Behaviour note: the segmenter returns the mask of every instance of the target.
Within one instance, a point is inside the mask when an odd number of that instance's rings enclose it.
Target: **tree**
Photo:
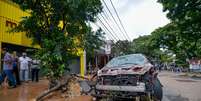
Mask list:
[[[144,54],[148,56],[151,56],[152,52],[151,40],[151,36],[149,35],[145,36],[141,36],[133,40],[132,45],[133,48],[131,49],[136,53],[140,53]]]
[[[132,51],[135,53],[140,53],[146,55],[149,60],[156,63],[167,62],[168,62],[168,63],[172,61],[172,60],[171,56],[172,58],[171,52],[170,52],[166,50],[161,50],[160,45],[159,43],[158,45],[158,40],[155,40],[159,38],[156,38],[160,36],[154,35],[156,36],[152,35],[143,35],[145,36],[141,36],[133,40],[132,45]]]
[[[120,40],[118,41],[112,45],[112,51],[111,49],[112,53],[116,56],[123,55],[131,54],[132,53],[131,46],[131,42],[130,42],[127,40]]]
[[[29,13],[30,15],[22,18],[23,19],[13,31],[19,32],[25,32],[27,36],[33,40],[33,44],[37,44],[40,45],[40,49],[36,51],[36,56],[41,62],[41,66],[45,73],[48,78],[53,85],[56,81],[55,85],[60,83],[65,71],[68,70],[68,64],[73,58],[77,56],[78,51],[82,51],[86,48],[90,47],[88,43],[92,37],[99,37],[91,31],[91,27],[87,23],[91,22],[95,22],[97,14],[102,11],[102,6],[100,0],[11,0],[19,5],[21,9]],[[101,34],[103,33],[98,33]]]
[[[201,1],[199,0],[173,0],[175,1],[169,0],[158,0],[158,2],[162,4],[164,12],[167,11],[167,16],[171,21],[171,26],[173,27],[174,24],[174,29],[170,30],[167,30],[172,28],[168,25],[164,28],[163,29],[163,30],[168,29],[165,31],[168,33],[175,33],[176,39],[173,41],[177,44],[174,44],[172,48],[175,48],[175,46],[179,47],[181,49],[177,50],[180,53],[184,53],[185,58],[191,59],[193,57],[201,57],[201,46],[200,48],[201,42],[201,37],[200,39],[201,33],[201,18],[200,20],[201,14],[201,10],[200,5],[201,7]],[[175,29],[178,32],[174,32]],[[172,32],[167,32],[170,31]],[[169,28],[167,27],[169,26]],[[164,30],[163,32],[165,32]],[[169,48],[171,48],[170,46]]]
[[[175,25],[176,24],[170,23],[165,26],[157,29],[153,32],[152,33],[153,39],[154,37],[153,41],[154,39],[157,43],[157,47],[158,46],[164,50],[169,51],[169,53],[174,54],[175,54],[177,59],[176,59],[177,61],[176,62],[184,66],[186,65],[186,59],[190,52],[188,51],[190,47],[189,47],[190,42],[189,41],[187,45],[187,41],[186,43],[179,34],[180,32]]]
[[[98,39],[98,44],[101,41],[99,37],[103,34],[100,30],[94,33],[88,23],[91,22],[95,22],[97,14],[102,11],[102,6],[100,0],[11,0],[19,5],[21,9],[29,13],[30,15],[23,18],[21,22],[18,25],[13,31],[20,32],[25,32],[27,36],[33,40],[33,44],[37,44],[40,45],[40,49],[36,50],[35,56],[41,61],[41,66],[43,70],[48,78],[50,82],[50,87],[52,88],[37,98],[38,100],[50,92],[56,90],[62,86],[67,84],[69,80],[66,80],[63,84],[63,77],[66,70],[69,70],[68,65],[72,59],[78,55],[78,51],[82,51],[87,50],[91,47],[96,48],[100,45],[91,45],[89,44],[92,38],[94,38],[94,40]]]
[[[104,43],[104,38],[106,37],[102,36],[106,34],[102,31],[103,30],[99,28],[96,32],[93,32],[93,31],[89,33],[85,34],[84,38],[87,40],[84,41],[85,45],[85,49],[87,57],[88,62],[89,61],[93,58],[94,58],[95,54],[95,51],[100,49],[100,48]]]
[[[158,54],[154,54],[154,53],[158,53],[158,50],[160,50],[156,47],[154,47],[152,39],[152,36],[150,35],[144,35],[146,36],[141,36],[133,40],[132,45],[132,51],[135,53],[140,53],[146,55],[149,59],[153,59],[157,57],[157,58],[159,57]]]
[[[201,10],[200,5],[201,7],[201,1],[199,0],[159,0],[157,1],[163,5],[163,12],[167,12],[167,16],[171,21],[172,22],[163,27],[156,29],[153,33],[152,31],[152,35],[155,39],[156,40],[159,47],[165,49],[169,50],[173,52],[173,54],[176,54],[176,62],[182,65],[186,65],[187,64],[186,59],[190,59],[194,57],[201,57],[201,46],[200,48],[201,42],[201,37],[200,39],[201,33],[201,18],[200,20],[201,14]]]

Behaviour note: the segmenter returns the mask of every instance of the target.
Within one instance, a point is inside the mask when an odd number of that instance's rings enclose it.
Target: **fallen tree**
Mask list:
[[[50,93],[59,89],[63,86],[68,85],[68,80],[62,81],[65,73],[68,71],[70,71],[68,67],[72,60],[80,56],[83,51],[87,49],[92,49],[89,47],[96,48],[101,44],[89,44],[98,40],[100,43],[103,34],[101,30],[94,32],[91,27],[88,23],[96,21],[96,17],[102,10],[102,5],[100,0],[11,0],[15,3],[18,4],[21,9],[29,13],[29,16],[24,16],[20,22],[19,22],[18,26],[13,29],[12,28],[12,32],[25,32],[27,36],[32,40],[33,44],[41,46],[39,47],[41,48],[31,53],[35,58],[41,61],[40,65],[41,69],[50,82],[50,89],[45,92],[36,98],[39,100]]]
[[[83,81],[83,79],[88,81],[92,81],[95,76],[91,76],[93,77],[90,79],[87,77],[82,76],[74,74],[73,74],[66,76],[64,79],[64,80],[57,81],[57,84],[51,87],[49,87],[49,89],[45,91],[36,97],[36,101],[40,101],[45,97],[49,95],[49,94],[58,90],[62,90],[65,89],[65,91],[68,90],[69,84],[71,81],[72,80],[78,79],[78,80],[82,79]],[[64,82],[59,82],[62,81]]]

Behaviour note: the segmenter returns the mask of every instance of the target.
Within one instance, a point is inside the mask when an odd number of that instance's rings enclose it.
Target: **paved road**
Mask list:
[[[159,75],[160,80],[164,87],[163,90],[164,90],[164,94],[163,101],[201,101],[201,79],[194,79],[182,76],[181,72],[180,74],[169,72],[161,72]],[[21,85],[14,89],[8,89],[5,87],[0,87],[0,101],[31,101],[39,94],[46,89],[47,89],[48,82],[43,80],[42,80],[38,83],[30,83]],[[91,101],[92,98],[89,96],[81,96],[73,98],[70,100],[69,98],[69,101]],[[51,98],[47,101],[64,101],[63,99],[59,99],[57,98],[53,99]]]
[[[201,79],[197,79],[184,76],[184,73],[180,73],[166,72],[160,72],[159,75],[160,80],[164,87],[163,88],[164,94],[163,101],[201,101]],[[89,101],[91,100],[86,100]],[[78,101],[78,99],[76,100]],[[81,101],[80,99],[79,101]]]
[[[164,94],[163,94],[164,96],[162,101],[201,101],[201,79],[197,79],[184,76],[184,73],[180,73],[166,72],[160,72],[159,75],[160,80],[164,87],[163,88]],[[85,99],[85,101],[91,101],[85,96],[86,97],[81,96],[83,97],[79,97],[75,98],[75,101],[83,101],[81,100]]]
[[[182,75],[184,74],[180,73],[165,72],[161,72],[159,75],[159,77],[164,87],[163,86],[164,94],[163,101],[201,101],[201,79],[191,78],[183,76]]]

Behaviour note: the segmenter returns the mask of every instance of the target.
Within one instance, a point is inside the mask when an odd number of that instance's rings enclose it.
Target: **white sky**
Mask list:
[[[165,25],[170,22],[166,17],[166,15],[163,11],[162,13],[162,5],[158,3],[157,4],[157,0],[112,0],[114,5],[127,32],[131,40],[140,36],[149,34],[157,28]],[[109,16],[111,17],[106,19],[115,32],[115,33],[112,34],[118,35],[119,39],[125,39],[119,30],[115,23],[111,20],[112,18],[110,14]],[[117,22],[118,20],[113,9],[109,0],[104,0],[107,4],[113,15],[116,19]],[[111,39],[111,35],[106,31],[106,37],[107,39]],[[104,8],[104,12],[105,10],[108,15],[109,13],[106,8],[105,6]],[[106,22],[103,23],[108,27],[109,30],[109,28]],[[99,22],[96,23],[101,26],[101,23]],[[105,20],[100,16],[103,22]],[[92,25],[94,29],[95,29],[94,25]]]

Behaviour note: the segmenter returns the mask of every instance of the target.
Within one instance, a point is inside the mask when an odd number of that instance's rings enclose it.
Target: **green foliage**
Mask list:
[[[133,40],[132,45],[132,51],[135,53],[141,53],[145,55],[151,60],[154,62],[168,62],[172,61],[171,55],[168,55],[170,54],[166,51],[164,51],[160,50],[159,44],[157,42],[156,37],[158,36],[148,35],[144,35],[146,36],[141,36],[136,39]]]
[[[153,61],[151,62],[171,62],[173,59],[171,54],[170,53],[170,52],[160,50],[159,43],[158,45],[157,41],[155,37],[157,36],[149,35],[144,35],[146,36],[141,36],[135,39],[131,42],[130,42],[126,40],[122,41],[118,41],[113,45],[112,49],[112,53],[117,56],[119,55],[123,55],[136,53],[140,53],[145,55],[151,60]]]
[[[105,33],[101,30],[103,29],[98,29],[96,32],[92,31],[85,34],[84,36],[85,42],[84,40],[85,47],[84,47],[86,51],[87,57],[88,61],[89,60],[95,56],[95,51],[101,48],[99,47],[102,46],[104,42],[104,40],[105,36],[104,38]]]
[[[116,56],[129,54],[133,53],[132,50],[131,42],[130,42],[127,40],[122,40],[124,41],[120,40],[118,41],[112,45],[112,50],[111,50],[114,55]]]
[[[152,43],[151,36],[149,35],[145,36],[141,36],[138,38],[133,40],[132,44],[133,46],[133,51],[136,53],[142,53],[150,57],[153,57],[151,56],[153,51],[154,46],[153,48],[151,41]]]
[[[186,59],[190,59],[193,57],[201,57],[201,46],[200,48],[201,42],[201,18],[200,20],[201,14],[201,1],[199,0],[159,0],[157,1],[163,5],[163,12],[167,12],[167,16],[171,21],[172,22],[163,27],[157,29],[151,34],[152,38],[156,41],[156,45],[165,50],[167,50],[176,55],[176,62],[177,64],[185,66],[187,64]]]
[[[168,45],[167,46],[177,54],[179,53],[183,53],[184,54],[184,58],[189,58],[189,59],[193,57],[201,57],[201,46],[200,48],[201,42],[201,18],[200,20],[201,14],[201,1],[199,0],[159,0],[157,1],[163,5],[163,7],[164,11],[168,11],[167,16],[171,21],[171,24],[166,25],[163,29],[162,27],[161,29],[164,34],[163,35],[165,38],[167,34],[175,38],[169,40],[173,42],[172,46]],[[170,39],[165,39],[168,40]]]
[[[100,0],[11,0],[16,3],[25,11],[29,12],[31,16],[24,17],[22,21],[19,24],[13,31],[21,31],[26,32],[27,36],[33,39],[33,44],[39,44],[41,48],[37,50],[35,54],[37,58],[41,60],[41,65],[44,70],[49,78],[54,79],[60,79],[63,75],[69,63],[73,58],[77,56],[78,49],[84,50],[84,47],[90,45],[86,42],[90,41],[87,38],[96,36],[91,30],[90,26],[85,23],[94,22],[96,15],[102,11],[102,8]]]

